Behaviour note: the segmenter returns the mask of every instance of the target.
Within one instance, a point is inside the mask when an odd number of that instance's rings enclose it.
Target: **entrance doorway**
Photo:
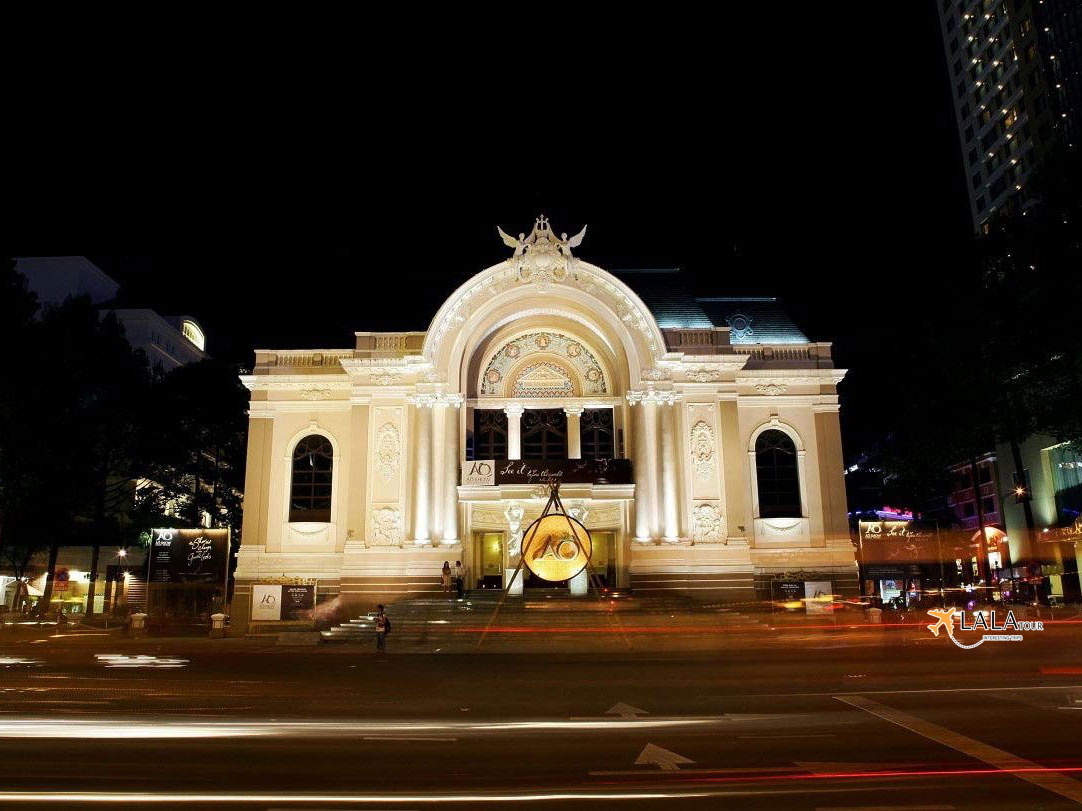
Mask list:
[[[591,538],[593,547],[591,561],[591,566],[595,575],[600,579],[604,587],[611,589],[616,587],[617,582],[616,539],[615,531],[592,531]]]
[[[480,558],[480,567],[478,581],[478,586],[483,589],[501,589],[503,585],[504,547],[505,540],[503,532],[480,532],[474,534]]]

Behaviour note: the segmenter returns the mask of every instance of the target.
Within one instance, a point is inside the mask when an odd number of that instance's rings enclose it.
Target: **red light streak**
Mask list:
[[[979,768],[966,769],[900,770],[867,771],[861,772],[843,772],[776,774],[752,774],[745,776],[721,776],[713,777],[702,774],[685,774],[678,771],[666,772],[644,772],[643,777],[664,778],[670,781],[697,783],[738,783],[789,780],[806,781],[810,780],[867,779],[902,777],[953,777],[1002,774],[1007,775],[1030,773],[1069,773],[1082,772],[1082,766],[1065,766],[1059,767]],[[609,780],[600,782],[607,784],[625,782]],[[640,778],[636,775],[628,775],[636,780]],[[749,768],[748,772],[754,772],[755,768]]]

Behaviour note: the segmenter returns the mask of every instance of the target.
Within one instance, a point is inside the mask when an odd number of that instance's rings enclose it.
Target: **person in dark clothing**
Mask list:
[[[377,652],[386,652],[386,636],[390,632],[391,624],[385,612],[384,605],[380,603],[377,607],[377,613],[375,619],[376,643],[376,648]]]

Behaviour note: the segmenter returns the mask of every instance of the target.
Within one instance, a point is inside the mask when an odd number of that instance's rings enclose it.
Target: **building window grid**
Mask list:
[[[616,445],[613,413],[611,409],[585,409],[580,418],[580,446],[582,459],[610,459],[615,458]]]
[[[502,460],[507,458],[508,440],[508,423],[507,416],[502,410],[492,409],[477,409],[474,413],[474,459],[485,459]]]

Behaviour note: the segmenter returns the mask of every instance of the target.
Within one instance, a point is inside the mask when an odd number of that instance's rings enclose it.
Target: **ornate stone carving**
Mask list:
[[[401,515],[398,508],[393,506],[386,506],[373,509],[371,521],[372,537],[375,545],[387,546],[400,544],[402,539]]]
[[[712,503],[699,503],[694,506],[692,515],[693,525],[693,538],[696,543],[719,542],[723,536],[723,517],[719,505]]]
[[[298,395],[301,399],[311,401],[331,399],[333,390],[325,388],[309,388],[298,391]]]
[[[503,395],[509,397],[561,397],[594,395],[607,393],[606,377],[594,353],[579,341],[559,332],[541,331],[524,334],[512,339],[501,346],[487,363],[479,381],[479,394],[484,395]],[[531,375],[545,378],[537,381],[529,380]],[[528,360],[529,355],[538,355],[534,360]],[[544,385],[549,379],[553,385]]]
[[[661,381],[670,379],[670,375],[666,370],[657,368],[648,368],[641,371],[641,379],[645,381]]]
[[[405,401],[409,404],[421,408],[428,408],[440,405],[445,405],[458,408],[463,404],[464,398],[462,394],[437,392],[435,393],[423,393],[407,396]]]
[[[619,526],[621,515],[621,510],[619,506],[613,505],[597,506],[595,501],[595,506],[590,510],[588,527],[593,528],[601,528],[615,526]]]
[[[520,282],[544,284],[554,281],[561,283],[574,268],[574,259],[570,249],[579,247],[585,235],[586,228],[570,239],[565,232],[557,239],[551,230],[548,219],[542,215],[537,219],[529,236],[520,233],[517,239],[497,228],[504,243],[515,250],[510,260]]]
[[[395,475],[400,464],[401,446],[401,440],[398,427],[393,422],[385,422],[378,430],[376,437],[376,444],[377,468],[384,481],[390,481]]]
[[[508,544],[508,554],[512,556],[520,555],[522,534],[522,526],[525,510],[521,505],[510,503],[504,513],[507,522],[509,531]]]
[[[714,465],[715,451],[715,441],[713,428],[704,420],[698,420],[692,427],[690,431],[690,444],[693,463],[699,478],[704,481],[709,480]]]
[[[783,383],[762,383],[754,385],[754,389],[761,394],[769,396],[775,396],[786,393],[789,387]]]
[[[701,383],[716,382],[722,380],[722,374],[720,370],[698,369],[687,371],[688,379]]]
[[[625,395],[629,405],[633,406],[639,403],[651,402],[655,402],[659,405],[673,405],[682,397],[678,392],[671,390],[657,390],[650,388],[644,391],[631,390]]]
[[[562,279],[557,280],[552,270],[532,275],[530,280],[539,282],[558,281],[581,290],[616,312],[622,321],[641,333],[647,348],[652,354],[663,351],[652,317],[642,306],[630,297],[620,282],[583,263],[575,263],[569,253],[564,258],[560,250],[566,269]],[[514,255],[500,266],[468,286],[453,301],[449,301],[426,340],[425,358],[431,360],[448,332],[465,321],[484,302],[522,283],[518,273],[527,254],[526,245],[530,239],[522,235],[517,239],[504,234],[505,243],[516,250]],[[568,249],[576,247],[581,235],[566,240]],[[542,253],[540,248],[534,258],[539,259]],[[553,257],[549,252],[547,260],[552,261]]]
[[[736,313],[725,318],[730,328],[730,332],[731,336],[741,339],[749,338],[754,335],[754,331],[752,327],[752,318],[740,313]]]

